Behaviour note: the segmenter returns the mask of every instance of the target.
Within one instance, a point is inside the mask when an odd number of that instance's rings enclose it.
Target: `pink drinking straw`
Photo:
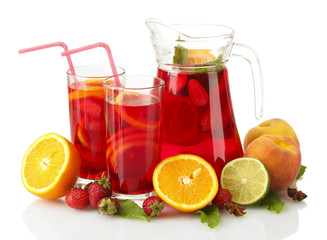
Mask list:
[[[99,47],[103,47],[106,51],[108,56],[110,65],[112,70],[116,86],[118,87],[122,87],[121,86],[118,76],[118,73],[115,65],[114,62],[111,51],[108,45],[104,43],[100,42],[93,44],[78,48],[63,52],[63,53],[60,54],[63,56],[68,56],[75,53],[81,52],[95,48]]]
[[[65,51],[68,51],[68,48],[66,44],[62,42],[53,42],[55,43],[46,44],[33,47],[22,49],[17,52],[20,54],[25,53],[33,51],[41,50],[44,49],[58,46],[62,47]],[[72,74],[75,75],[75,72],[70,55],[67,55],[66,57]]]

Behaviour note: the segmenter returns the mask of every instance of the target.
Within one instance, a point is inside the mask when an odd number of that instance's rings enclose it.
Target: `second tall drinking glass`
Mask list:
[[[162,100],[164,88],[164,81],[156,77],[144,76],[123,75],[119,77],[121,87],[117,87],[113,78],[109,78],[104,82],[105,90],[106,111],[107,133],[107,146],[106,155],[109,172],[109,179],[112,185],[112,188],[118,198],[140,199],[150,195],[153,190],[152,177],[154,169],[161,160],[161,138],[160,133],[162,117]]]

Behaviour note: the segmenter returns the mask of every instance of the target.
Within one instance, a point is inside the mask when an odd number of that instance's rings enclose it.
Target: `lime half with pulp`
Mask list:
[[[232,202],[242,205],[250,205],[255,203],[259,201],[265,197],[269,190],[270,180],[268,172],[262,162],[254,158],[250,158],[245,157],[241,158],[235,159],[226,164],[222,171],[221,176],[221,187],[229,190],[232,196]]]

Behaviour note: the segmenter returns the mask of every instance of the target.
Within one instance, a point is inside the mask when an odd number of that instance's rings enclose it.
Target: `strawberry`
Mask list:
[[[182,73],[177,74],[179,75],[171,75],[169,76],[169,80],[168,87],[169,91],[175,95],[180,92],[185,88],[187,81],[187,75]]]
[[[89,201],[91,205],[93,208],[97,208],[100,200],[105,197],[111,197],[112,193],[111,185],[104,176],[103,174],[100,180],[96,180],[86,186],[86,189],[89,195]]]
[[[227,203],[231,203],[232,197],[231,193],[226,189],[221,189],[223,188],[219,189],[217,194],[213,200],[213,202],[220,210],[224,209],[224,205]]]
[[[120,205],[119,201],[113,198],[110,198],[107,197],[103,198],[99,201],[97,209],[98,209],[98,213],[100,213],[106,215],[111,215],[115,214],[119,211],[120,207]]]
[[[188,83],[188,91],[191,101],[195,106],[200,107],[205,106],[209,101],[209,96],[207,92],[203,86],[196,80],[195,79],[191,79]]]
[[[160,212],[163,210],[164,206],[163,202],[159,197],[155,196],[151,196],[144,200],[142,207],[143,207],[143,211],[149,216],[153,217],[154,216],[159,216]]]
[[[89,197],[87,191],[83,189],[79,189],[75,188],[77,189],[72,189],[67,193],[65,197],[65,201],[68,206],[72,208],[81,210],[87,208],[89,205]]]

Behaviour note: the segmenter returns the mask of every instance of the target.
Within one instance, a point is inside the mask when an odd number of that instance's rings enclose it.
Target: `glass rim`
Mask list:
[[[71,73],[71,69],[68,69],[66,72],[67,76],[81,78],[89,79],[93,79],[104,78],[104,79],[108,78],[113,77],[113,73],[110,74],[112,75],[100,76],[83,76],[79,74],[73,74]],[[74,69],[86,67],[102,67],[107,68],[111,70],[111,66],[110,65],[96,64],[94,65],[84,65],[74,66]],[[124,68],[117,66],[116,67],[116,68],[118,72],[118,76],[124,75],[126,72]],[[122,73],[119,73],[120,72]]]
[[[109,88],[115,90],[136,90],[134,91],[143,90],[154,89],[159,88],[164,86],[165,84],[164,80],[158,77],[153,76],[149,75],[143,75],[134,74],[130,75],[121,75],[117,77],[119,77],[123,76],[124,77],[143,77],[157,79],[160,81],[159,83],[153,86],[149,87],[119,87],[111,85],[112,84],[116,83],[115,82],[114,76],[111,76],[105,79],[103,82],[104,87]],[[107,84],[106,82],[110,80],[111,82],[111,84]]]

